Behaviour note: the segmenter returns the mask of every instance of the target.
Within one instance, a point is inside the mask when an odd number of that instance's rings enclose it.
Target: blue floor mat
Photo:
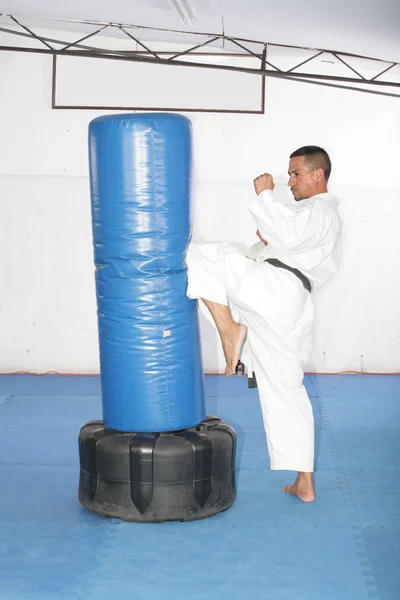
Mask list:
[[[363,538],[373,572],[375,573],[375,578],[382,597],[386,600],[398,600],[400,587],[400,528],[387,528],[380,526],[371,526],[363,529]]]
[[[59,394],[64,396],[75,395],[83,396],[87,395],[91,396],[96,395],[100,395],[100,376],[63,376],[54,374],[39,376],[34,376],[27,374],[14,374],[12,375],[0,375],[0,395],[18,395],[31,395],[36,396],[55,395]]]
[[[238,435],[237,475],[238,497],[232,509],[204,521],[187,523],[135,524],[100,518],[84,510],[77,501],[78,473],[77,435],[85,421],[101,418],[100,382],[98,377],[76,377],[12,375],[0,377],[0,484],[0,600],[98,600],[127,597],[137,600],[185,600],[371,600],[398,600],[400,596],[400,432],[400,376],[307,376],[305,381],[314,409],[316,428],[316,474],[317,501],[310,506],[282,493],[281,488],[293,480],[293,473],[269,470],[269,461],[257,391],[247,389],[247,377],[206,376],[207,413],[219,415],[234,426]]]

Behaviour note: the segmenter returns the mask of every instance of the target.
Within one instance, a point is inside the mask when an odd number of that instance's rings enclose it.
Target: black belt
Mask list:
[[[312,288],[311,284],[309,280],[302,272],[295,268],[289,266],[282,262],[278,259],[274,258],[270,258],[265,260],[264,262],[267,262],[274,266],[287,270],[291,272],[299,278],[302,282],[304,287],[307,291],[311,293]]]

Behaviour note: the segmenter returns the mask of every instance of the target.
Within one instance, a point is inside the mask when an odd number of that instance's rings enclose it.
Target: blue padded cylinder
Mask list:
[[[191,122],[183,116],[171,114],[149,114],[113,115],[96,118],[89,124],[89,150],[93,233],[98,314],[103,415],[106,427],[122,431],[164,432],[194,427],[206,417],[197,309],[196,302],[186,298],[187,277],[185,259],[190,236],[191,140]]]

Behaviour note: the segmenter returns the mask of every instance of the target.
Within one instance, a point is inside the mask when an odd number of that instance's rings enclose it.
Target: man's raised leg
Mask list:
[[[233,320],[229,306],[216,303],[203,298],[202,299],[210,312],[215,323],[220,336],[226,361],[225,375],[231,375],[235,374],[235,370],[240,357],[243,346],[246,339],[247,329],[245,325],[237,323]]]

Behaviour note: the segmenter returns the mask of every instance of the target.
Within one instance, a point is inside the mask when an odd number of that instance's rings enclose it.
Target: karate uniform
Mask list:
[[[276,200],[271,190],[260,193],[248,208],[263,238],[269,241],[266,247],[263,242],[256,243],[245,256],[228,243],[190,243],[187,254],[188,280],[187,295],[191,298],[204,299],[229,306],[234,320],[248,326],[246,346],[251,356],[251,367],[256,376],[272,469],[280,469],[310,472],[314,469],[314,425],[312,408],[303,383],[304,374],[302,364],[310,355],[313,312],[311,296],[299,278],[291,272],[264,262],[269,258],[274,258],[302,272],[311,282],[313,292],[329,280],[337,270],[340,251],[340,236],[342,224],[337,212],[338,200],[329,193],[322,193],[289,207]]]

